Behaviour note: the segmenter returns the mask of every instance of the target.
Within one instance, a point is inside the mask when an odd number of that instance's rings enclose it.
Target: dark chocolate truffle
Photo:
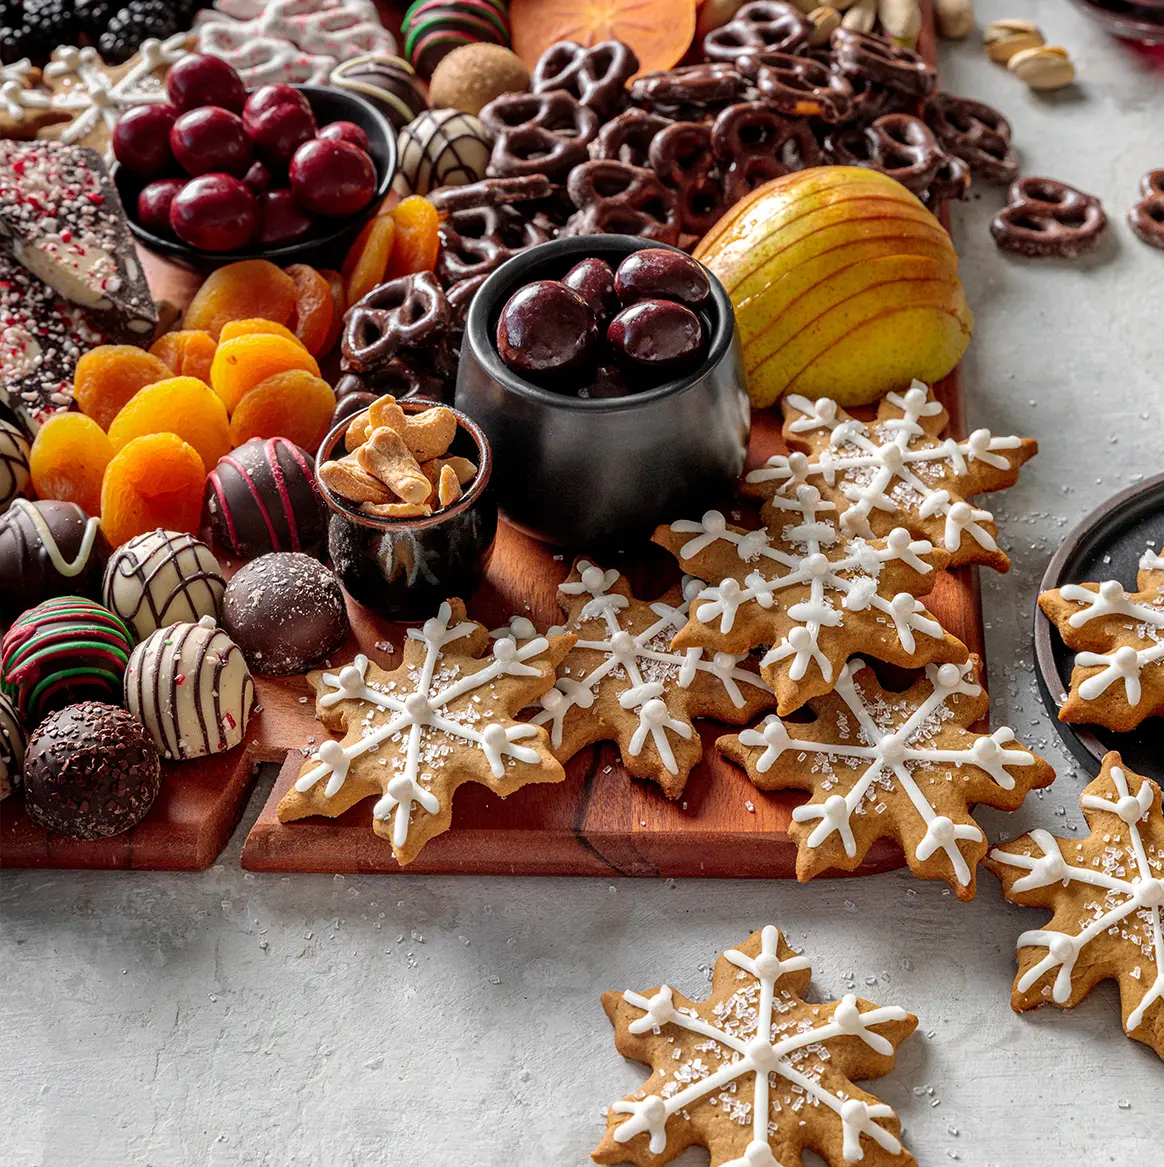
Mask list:
[[[121,708],[97,702],[84,702],[61,709],[44,720],[29,740],[24,769],[25,803],[31,821],[49,830],[79,840],[104,838],[133,828],[146,814],[160,790],[160,765],[158,754],[143,726]]]
[[[260,557],[241,569],[228,584],[223,602],[223,626],[240,648],[254,673],[270,675],[302,674],[321,663],[344,642],[350,630],[343,590],[334,572],[304,554],[280,553]]]
[[[7,797],[20,783],[27,740],[23,727],[9,698],[0,691],[0,799]]]
[[[327,526],[327,509],[315,484],[313,456],[283,437],[253,439],[221,458],[207,479],[204,503],[204,519],[220,547],[245,560],[272,552],[287,551],[315,553],[323,547]]]
[[[75,503],[16,499],[0,519],[0,624],[11,624],[19,614],[47,599],[67,595],[98,596],[105,562],[109,553],[108,543],[100,532],[98,519],[90,517]]]
[[[350,58],[333,70],[330,79],[331,87],[352,91],[372,103],[391,123],[397,131],[411,121],[428,107],[424,89],[410,64],[398,57],[379,53],[370,53]]]

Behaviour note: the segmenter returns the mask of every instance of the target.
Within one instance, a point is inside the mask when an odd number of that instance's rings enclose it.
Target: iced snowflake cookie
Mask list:
[[[1083,791],[1080,802],[1091,835],[1083,839],[1060,838],[1038,829],[991,851],[985,865],[1001,880],[1006,899],[1018,905],[1048,909],[1054,914],[1043,928],[1025,932],[1018,939],[1019,970],[1011,1003],[1016,1011],[1028,1011],[1049,1002],[1068,1009],[1080,1003],[1101,980],[1114,979],[1119,985],[1124,1033],[1148,1045],[1164,1059],[1164,823],[1159,786],[1122,766],[1118,752],[1107,753],[1099,775]]]
[[[997,530],[990,512],[965,501],[968,496],[1015,485],[1021,465],[1038,453],[1034,439],[994,436],[986,429],[978,429],[963,441],[941,436],[949,423],[949,415],[924,384],[916,380],[906,393],[889,392],[881,401],[876,421],[866,423],[852,417],[833,400],[789,395],[783,399],[785,441],[793,453],[775,456],[746,476],[744,492],[754,497],[792,496],[800,483],[811,483],[840,508],[840,527],[847,535],[886,536],[894,527],[905,526],[915,537],[928,539],[951,554],[951,565],[983,564],[1006,572],[1010,560],[996,543]]]
[[[625,577],[580,559],[558,591],[567,622],[562,630],[577,635],[577,642],[560,666],[555,687],[541,697],[531,722],[547,727],[555,756],[566,762],[585,747],[604,740],[617,742],[625,768],[634,776],[656,780],[669,798],[677,798],[704,749],[691,718],[706,716],[730,724],[742,724],[773,703],[773,693],[755,671],[744,667],[747,656],[694,648],[672,651],[671,638],[686,623],[691,599],[703,585],[690,577],[651,604],[635,598]],[[523,638],[535,635],[534,625],[520,616],[512,621],[508,633]]]
[[[1039,605],[1069,648],[1076,651],[1069,696],[1060,709],[1059,717],[1063,722],[1096,724],[1118,732],[1129,732],[1150,716],[1164,715],[1164,557],[1149,551],[1141,559],[1136,593],[1127,593],[1118,580],[1070,585],[1039,595]]]
[[[968,648],[945,630],[916,597],[932,591],[937,573],[950,558],[925,540],[914,540],[904,528],[893,528],[883,540],[846,536],[837,527],[835,503],[823,499],[816,487],[801,482],[791,497],[776,495],[763,507],[764,528],[752,532],[728,524],[721,513],[709,510],[700,521],[680,520],[657,529],[652,540],[673,553],[685,571],[712,582],[692,600],[689,618],[673,639],[675,649],[746,653],[756,646],[771,646],[760,662],[761,672],[777,694],[779,714],[788,715],[809,699],[832,690],[848,657],[856,650],[904,667],[967,660]]]
[[[310,673],[307,679],[316,693],[316,715],[329,730],[346,733],[341,741],[330,739],[319,745],[276,810],[281,823],[316,814],[334,818],[361,800],[378,794],[372,817],[375,833],[391,840],[395,858],[403,865],[412,861],[430,838],[450,828],[454,792],[464,782],[479,782],[503,797],[532,782],[562,782],[565,771],[551,753],[545,729],[515,720],[516,714],[546,692],[553,684],[556,668],[574,643],[571,635],[540,636],[520,645],[507,636],[496,640],[488,654],[489,636],[482,626],[466,619],[463,602],[453,598],[418,630],[410,628],[403,650],[404,662],[390,673],[370,663],[363,654],[338,672]]]
[[[601,1003],[614,1026],[617,1052],[652,1067],[653,1074],[638,1090],[609,1109],[606,1135],[592,1157],[599,1163],[661,1167],[691,1145],[707,1147],[713,1167],[789,1167],[801,1164],[803,1150],[812,1149],[831,1167],[860,1161],[866,1167],[916,1167],[916,1160],[900,1143],[901,1124],[892,1108],[855,1085],[853,1080],[878,1078],[893,1070],[897,1046],[917,1028],[917,1018],[897,1006],[878,1007],[849,993],[837,1002],[810,1004],[801,999],[810,981],[810,962],[791,948],[771,924],[716,959],[711,995],[703,1002],[690,1001],[665,984],[642,995],[633,991],[604,993]]]
[[[970,900],[975,894],[975,869],[989,848],[986,837],[969,812],[978,803],[1006,810],[1017,810],[1029,790],[1048,786],[1055,777],[1050,765],[1017,742],[1011,729],[1003,726],[987,736],[967,728],[987,713],[989,700],[979,681],[979,660],[973,656],[963,664],[932,665],[904,693],[884,690],[863,660],[855,659],[845,666],[833,692],[810,703],[816,720],[806,724],[769,716],[758,727],[718,739],[717,748],[745,769],[751,781],[764,790],[800,789],[811,794],[808,802],[793,809],[789,832],[798,849],[797,876],[803,882],[831,868],[855,870],[878,838],[900,840],[910,869],[919,877],[945,879],[960,899]]]

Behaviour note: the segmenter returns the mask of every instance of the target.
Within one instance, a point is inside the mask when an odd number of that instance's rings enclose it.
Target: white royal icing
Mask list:
[[[29,58],[23,58],[11,64],[0,66],[0,108],[12,121],[19,123],[23,121],[26,111],[38,109],[43,110],[49,108],[49,94],[29,86],[29,77],[32,71],[32,66]]]
[[[936,749],[927,744],[949,716],[947,701],[958,694],[977,698],[982,689],[971,679],[975,663],[928,665],[925,672],[933,690],[902,724],[887,732],[878,722],[877,711],[867,705],[853,678],[866,664],[858,658],[846,665],[834,689],[854,716],[857,731],[851,742],[820,742],[796,738],[797,725],[770,714],[756,729],[743,730],[738,736],[741,745],[765,750],[754,765],[759,773],[766,773],[786,751],[822,754],[821,768],[827,772],[834,757],[855,768],[865,764],[863,773],[845,794],[830,794],[823,803],[809,803],[796,807],[791,814],[798,823],[819,821],[808,837],[807,846],[817,848],[836,832],[850,858],[858,854],[851,820],[855,813],[863,813],[863,803],[875,786],[891,787],[894,783],[906,794],[927,829],[914,854],[923,863],[940,849],[947,855],[959,884],[967,885],[973,875],[957,844],[962,840],[980,841],[985,837],[974,824],[958,824],[936,811],[925,793],[926,782],[914,772],[917,765],[971,766],[985,772],[1001,789],[1012,790],[1016,783],[1005,767],[1033,765],[1035,757],[1024,749],[1006,749],[1016,738],[1008,726],[979,737],[969,749]]]
[[[414,688],[407,692],[395,681],[373,687],[367,681],[368,658],[362,654],[336,673],[323,673],[322,682],[329,691],[317,699],[323,709],[343,701],[364,702],[393,714],[389,720],[365,730],[358,740],[346,746],[335,740],[324,741],[310,758],[317,764],[294,783],[301,794],[326,778],[324,797],[333,797],[346,781],[352,761],[398,735],[408,735],[403,758],[392,761],[394,773],[372,813],[377,820],[393,819],[392,843],[398,850],[406,844],[414,805],[434,816],[440,809],[440,802],[427,786],[430,770],[443,766],[451,743],[433,736],[438,734],[481,750],[495,778],[503,776],[507,758],[533,765],[541,761],[537,750],[516,743],[539,735],[536,726],[520,723],[507,726],[494,722],[476,728],[480,713],[448,711],[449,703],[504,676],[540,676],[539,669],[523,663],[547,650],[549,642],[542,636],[520,646],[508,636],[497,640],[485,667],[469,675],[440,675],[444,647],[471,634],[478,625],[467,620],[450,628],[451,606],[443,602],[436,617],[425,622],[422,630],[408,629],[408,637],[425,643],[425,659],[412,678]]]
[[[944,520],[944,547],[952,553],[958,550],[966,533],[986,551],[997,551],[995,539],[982,524],[994,521],[991,513],[926,482],[933,473],[963,475],[975,461],[1006,470],[1011,462],[997,451],[1015,450],[1023,446],[1020,437],[994,437],[987,428],[974,431],[965,441],[932,439],[918,422],[921,417],[937,415],[942,409],[923,383],[915,380],[905,394],[889,393],[886,400],[902,411],[904,417],[868,423],[852,418],[839,419],[837,402],[826,397],[813,401],[797,394],[786,397],[787,404],[805,415],[788,425],[792,434],[829,430],[829,448],[812,457],[801,452],[771,457],[764,466],[746,475],[748,484],[781,483],[780,490],[819,477],[832,486],[842,477],[842,491],[852,504],[840,516],[841,529],[849,534],[873,537],[869,517],[875,509],[890,512],[914,508],[922,519],[940,515]]]
[[[1139,639],[1148,645],[1140,650],[1131,645],[1120,646],[1110,653],[1077,652],[1075,665],[1086,668],[1100,667],[1102,671],[1084,680],[1078,688],[1079,696],[1086,701],[1095,701],[1114,684],[1122,683],[1128,704],[1135,707],[1142,699],[1141,675],[1146,667],[1164,662],[1164,587],[1158,589],[1158,601],[1151,605],[1133,601],[1118,580],[1108,580],[1099,584],[1098,591],[1072,584],[1062,587],[1059,594],[1065,600],[1082,606],[1068,618],[1068,625],[1078,630],[1094,619],[1110,616],[1128,617]],[[1140,564],[1141,570],[1164,569],[1164,560],[1150,552],[1145,554]]]
[[[1110,772],[1115,797],[1111,799],[1085,793],[1081,801],[1085,808],[1114,814],[1128,831],[1126,846],[1117,827],[1104,837],[1107,844],[1101,867],[1072,864],[1070,850],[1082,851],[1082,841],[1060,840],[1041,828],[1029,833],[1042,854],[1028,855],[995,849],[990,856],[1000,863],[1030,872],[1014,882],[1013,891],[1019,893],[1056,884],[1085,883],[1097,889],[1076,936],[1047,928],[1027,931],[1018,937],[1018,948],[1047,947],[1047,955],[1018,979],[1017,988],[1026,993],[1047,972],[1058,969],[1052,990],[1052,1000],[1063,1005],[1071,996],[1073,970],[1082,951],[1092,941],[1105,934],[1119,935],[1137,945],[1155,968],[1155,978],[1127,1019],[1126,1030],[1131,1033],[1143,1023],[1147,1009],[1155,1002],[1164,999],[1164,855],[1155,847],[1149,854],[1139,826],[1148,817],[1153,801],[1152,788],[1145,779],[1134,796],[1130,791],[1125,770],[1113,765]],[[1141,979],[1145,973],[1138,967],[1133,976]],[[1081,854],[1076,854],[1078,864],[1085,862]],[[1060,843],[1070,852],[1064,856]]]
[[[767,610],[777,603],[780,590],[808,584],[810,599],[786,607],[785,614],[798,625],[767,653],[760,664],[766,666],[791,657],[790,679],[800,681],[814,662],[826,681],[832,680],[833,666],[818,644],[822,627],[842,627],[847,613],[876,609],[890,619],[906,653],[916,652],[916,634],[942,639],[945,632],[913,595],[904,591],[889,599],[878,594],[878,581],[884,562],[898,559],[922,575],[933,569],[922,557],[934,550],[928,541],[912,540],[904,528],[895,528],[879,547],[860,538],[844,539],[828,512],[837,510],[834,503],[823,501],[817,488],[801,483],[792,499],[777,495],[770,503],[773,512],[790,512],[790,521],[775,533],[776,513],[766,516],[771,530],[762,529],[745,533],[729,530],[721,512],[709,510],[700,521],[682,520],[670,524],[672,532],[694,536],[678,550],[681,559],[690,559],[717,541],[733,544],[741,561],[756,563],[757,569],[746,577],[744,586],[730,577],[699,592],[693,603],[693,614],[702,624],[718,621],[721,634],[731,632],[739,607],[754,603]],[[778,540],[795,546],[792,554],[777,545]]]
[[[649,737],[668,773],[679,773],[669,734],[690,740],[696,733],[689,722],[672,717],[665,698],[671,686],[687,689],[700,673],[715,676],[737,709],[747,704],[740,684],[768,691],[768,686],[756,673],[737,667],[747,654],[716,653],[708,659],[699,647],[677,653],[669,648],[675,632],[686,624],[692,597],[701,590],[702,582],[686,576],[683,581],[683,603],[674,607],[659,601],[650,606],[659,619],[635,635],[621,626],[619,613],[629,605],[627,597],[610,591],[621,573],[579,561],[580,580],[563,583],[558,590],[565,596],[591,595],[577,621],[603,620],[609,633],[602,639],[578,638],[575,647],[605,654],[606,659],[583,678],[559,676],[554,687],[540,698],[541,711],[532,718],[533,723],[549,727],[552,745],[561,747],[565,719],[573,708],[588,709],[595,702],[597,686],[609,675],[625,675],[626,687],[619,697],[621,707],[638,713],[639,724],[628,745],[628,753],[634,758],[640,754]],[[533,625],[521,616],[511,621],[510,632],[519,637],[533,633]]]
[[[841,1124],[843,1157],[850,1163],[864,1158],[861,1137],[866,1136],[891,1155],[904,1151],[900,1140],[874,1120],[895,1116],[892,1107],[834,1094],[801,1067],[806,1049],[823,1056],[824,1043],[834,1038],[856,1037],[878,1055],[893,1055],[894,1045],[869,1027],[909,1018],[905,1010],[893,1005],[862,1011],[854,994],[845,994],[826,1023],[790,1033],[780,1033],[785,993],[777,997],[776,985],[786,973],[810,968],[808,959],[799,955],[782,961],[777,955],[780,933],[770,924],[762,930],[760,954],[753,959],[736,950],[725,951],[724,958],[759,983],[758,1003],[753,985],[742,986],[717,1014],[721,1027],[674,1007],[671,988],[664,985],[650,998],[628,990],[622,999],[644,1014],[628,1026],[630,1033],[643,1033],[672,1025],[707,1038],[709,1054],[725,1061],[712,1073],[703,1072],[689,1085],[672,1093],[616,1102],[611,1111],[630,1116],[614,1130],[613,1140],[623,1144],[646,1131],[651,1155],[661,1155],[667,1146],[666,1120],[714,1091],[730,1088],[743,1075],[754,1075],[750,1114],[753,1136],[742,1157],[724,1163],[722,1167],[781,1167],[771,1151],[769,1125],[772,1120],[771,1075],[779,1076],[811,1104],[833,1110]],[[737,996],[741,998],[738,1008],[731,1005]],[[739,1022],[741,1015],[755,1020]]]

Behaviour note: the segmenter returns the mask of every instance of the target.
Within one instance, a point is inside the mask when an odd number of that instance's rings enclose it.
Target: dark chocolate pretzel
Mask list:
[[[432,191],[426,196],[441,215],[484,207],[494,207],[505,206],[515,202],[544,199],[552,194],[553,184],[543,173],[503,178],[489,178],[465,185],[441,187]]]
[[[494,139],[488,173],[496,178],[542,174],[556,181],[563,180],[572,168],[588,159],[588,146],[597,134],[599,121],[596,113],[562,89],[540,94],[509,93],[497,97],[480,111],[479,119]]]
[[[1128,219],[1133,232],[1144,242],[1153,247],[1164,249],[1164,169],[1150,171],[1141,180],[1140,187],[1143,198],[1129,210]]]
[[[926,205],[932,209],[940,202],[965,198],[971,183],[970,166],[966,161],[954,154],[942,153],[936,173],[928,188],[921,196]]]
[[[441,338],[449,326],[451,313],[443,290],[432,272],[422,272],[385,282],[365,295],[346,315],[341,350],[346,368],[359,373],[376,372],[402,349],[419,349],[433,344]]]
[[[824,143],[825,154],[833,164],[859,166],[879,171],[893,178],[915,194],[922,194],[932,185],[945,157],[931,131],[922,120],[909,114],[895,113],[881,116],[869,126],[840,129],[829,134]]]
[[[842,27],[832,32],[831,43],[837,68],[845,75],[860,76],[876,82],[891,90],[923,98],[935,88],[936,72],[921,55],[909,49],[895,45],[885,37],[873,34],[866,34]]]
[[[846,120],[852,108],[853,90],[847,79],[816,59],[780,52],[766,52],[762,54],[747,54],[737,59],[736,67],[755,84],[761,98],[777,112],[792,117],[816,117],[827,123],[838,123]]]
[[[596,160],[614,160],[633,166],[646,167],[649,163],[649,148],[655,135],[672,123],[671,119],[639,109],[629,109],[603,126],[589,150],[591,157]]]
[[[732,63],[724,61],[710,61],[646,74],[635,79],[630,86],[630,98],[638,105],[650,110],[673,110],[678,109],[708,111],[745,100],[749,88],[748,83]]]
[[[594,160],[576,167],[568,178],[567,189],[573,202],[579,209],[563,230],[562,235],[621,233],[640,236],[672,244],[677,243],[681,232],[681,223],[676,198],[652,170],[632,166],[613,160]]]
[[[721,216],[725,208],[723,190],[711,144],[711,127],[708,123],[678,122],[661,131],[651,144],[649,155],[652,169],[666,185],[675,191],[683,233],[695,235],[704,235]]]
[[[730,206],[764,183],[793,171],[816,165],[821,157],[816,140],[806,122],[785,118],[771,110],[761,101],[730,106],[718,115],[712,127],[712,149],[723,170],[725,206]]]
[[[704,55],[712,61],[733,61],[741,55],[751,52],[795,52],[807,44],[814,27],[795,6],[776,0],[754,0],[742,6],[731,21],[707,33],[703,42]]]
[[[506,206],[485,205],[455,211],[440,223],[438,230],[441,246],[438,253],[436,273],[446,285],[490,273],[521,251],[551,239],[552,233],[534,221],[525,219],[516,209]]]
[[[943,149],[965,161],[989,183],[1011,183],[1018,175],[1019,165],[1017,157],[1011,146],[1011,127],[1006,118],[990,106],[975,100],[940,92],[930,95],[924,109],[924,117]]]
[[[1025,177],[1013,183],[1008,192],[1010,204],[997,214],[991,224],[991,233],[999,247],[1030,258],[1074,258],[1094,247],[1106,225],[1106,217],[1097,198],[1057,180],[1038,177]]]
[[[627,104],[626,84],[639,69],[639,61],[632,48],[620,41],[608,40],[588,48],[571,41],[560,41],[546,49],[536,63],[531,78],[531,93],[540,94],[556,90],[565,90],[605,121],[617,113]]]

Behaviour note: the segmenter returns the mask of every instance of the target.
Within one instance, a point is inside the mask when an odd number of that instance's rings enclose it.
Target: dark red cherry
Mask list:
[[[254,236],[258,223],[255,198],[251,190],[235,177],[224,174],[208,174],[191,180],[175,195],[170,205],[170,225],[179,238],[191,246],[205,251],[220,252],[235,250],[246,245]]]
[[[703,330],[698,316],[685,306],[668,300],[650,299],[637,302],[616,315],[607,329],[607,340],[620,364],[629,371],[647,373],[655,380],[676,376],[695,367],[700,358],[703,344]]]
[[[625,372],[616,364],[603,364],[597,368],[590,382],[578,390],[579,399],[604,399],[617,398],[632,395],[637,391],[631,384]]]
[[[621,262],[615,276],[615,289],[624,306],[643,299],[670,300],[696,309],[706,303],[710,296],[710,285],[706,272],[697,261],[678,251],[660,248],[649,248],[634,252]]]
[[[213,173],[226,173],[240,178],[247,173],[253,158],[253,147],[239,116],[221,107],[206,106],[184,113],[172,124],[169,137],[170,147],[178,164],[192,176]]]
[[[316,122],[310,106],[301,92],[289,85],[265,85],[248,97],[243,113],[243,123],[261,157],[273,169],[284,170],[297,149],[304,143],[315,137],[317,131]]]
[[[586,258],[574,265],[562,279],[563,283],[580,294],[590,306],[600,326],[604,326],[619,308],[619,301],[615,291],[614,274],[609,265],[600,258]]]
[[[227,61],[215,56],[204,54],[189,54],[180,58],[169,70],[166,76],[166,90],[170,103],[180,112],[203,106],[218,106],[237,114],[242,111],[246,97],[245,85],[239,75]]]
[[[119,118],[112,135],[112,148],[117,161],[135,176],[146,180],[160,177],[170,169],[173,163],[169,142],[170,131],[178,116],[178,110],[166,103],[133,106]]]
[[[363,209],[372,200],[376,185],[376,172],[370,158],[365,152],[345,141],[315,139],[302,144],[293,156],[289,170],[291,188],[300,204],[311,213],[335,217],[352,215]]]
[[[175,196],[190,180],[186,178],[171,178],[157,180],[144,187],[139,193],[136,206],[138,221],[145,229],[170,238],[173,233],[170,224],[170,205]]]
[[[592,364],[598,349],[600,333],[589,305],[578,293],[558,281],[542,280],[528,284],[513,294],[503,308],[498,322],[496,339],[499,355],[508,367],[528,379],[568,393]]]
[[[261,161],[254,161],[243,177],[243,182],[254,192],[256,196],[260,196],[268,191],[274,184],[273,177],[265,164]]]
[[[329,124],[319,130],[317,137],[328,140],[345,141],[366,152],[369,148],[369,142],[366,132],[359,126],[353,122],[340,120]]]
[[[281,245],[297,241],[309,233],[314,225],[314,218],[300,207],[291,190],[282,188],[265,192],[259,200],[259,241],[265,245]]]

